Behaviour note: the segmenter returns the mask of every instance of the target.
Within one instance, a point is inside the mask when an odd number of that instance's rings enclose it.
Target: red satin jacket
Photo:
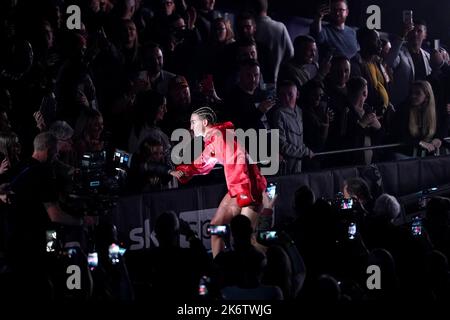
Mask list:
[[[224,166],[224,172],[229,193],[233,198],[239,194],[244,194],[251,197],[257,203],[262,203],[262,194],[265,190],[267,183],[266,179],[261,174],[257,165],[249,163],[248,155],[245,150],[239,143],[236,138],[234,130],[234,125],[230,122],[227,122],[213,126],[204,139],[205,143],[205,147],[201,155],[195,160],[193,164],[187,164],[179,165],[176,169],[181,171],[185,174],[179,181],[185,183],[191,179],[193,175],[204,175],[209,173],[218,162]]]

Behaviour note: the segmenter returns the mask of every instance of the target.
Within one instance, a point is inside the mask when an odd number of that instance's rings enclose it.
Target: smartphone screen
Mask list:
[[[260,231],[258,234],[260,240],[265,241],[270,240],[274,240],[278,238],[277,232],[275,231]]]
[[[331,0],[322,0],[320,6],[320,7],[324,7],[326,6],[330,8],[331,10]]]
[[[406,24],[413,24],[413,11],[411,10],[404,10],[403,13],[403,22]]]
[[[77,248],[73,247],[68,247],[70,248],[66,248],[66,253],[69,258],[75,257],[77,254]]]
[[[122,167],[128,167],[129,165],[130,155],[124,151],[117,149],[116,149],[114,153],[114,157],[113,160],[117,166]]]
[[[226,235],[227,233],[227,225],[210,225],[210,226],[208,229],[210,234],[213,235]]]
[[[437,51],[439,51],[440,47],[440,39],[435,39],[434,42],[434,49]]]
[[[47,230],[46,233],[46,241],[47,243],[46,248],[46,252],[55,252],[56,250],[57,232],[54,230]]]
[[[266,191],[268,195],[269,199],[273,199],[275,197],[276,191],[276,185],[272,183],[267,187]]]
[[[119,263],[119,257],[120,247],[114,243],[109,246],[109,257],[111,264],[113,264],[114,265]]]
[[[418,236],[422,235],[422,219],[418,216],[414,218],[411,225],[411,231],[413,236]]]
[[[97,252],[93,252],[88,254],[88,265],[91,270],[95,269],[98,265],[98,256]]]
[[[350,240],[354,240],[356,237],[357,228],[355,223],[350,223],[349,227],[348,228],[348,237]]]
[[[205,276],[204,276],[200,279],[199,286],[199,293],[198,291],[199,296],[207,296],[208,294],[208,286],[210,282],[211,281],[209,277]]]
[[[344,210],[351,209],[353,208],[353,199],[349,198],[351,199],[345,199],[345,198],[341,200],[341,203],[340,208]]]

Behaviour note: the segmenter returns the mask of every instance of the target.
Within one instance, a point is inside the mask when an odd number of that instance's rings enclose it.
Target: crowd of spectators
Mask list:
[[[350,5],[344,0],[331,0],[330,5],[320,6],[307,34],[291,38],[285,24],[271,18],[267,0],[244,0],[238,12],[222,12],[216,9],[214,0],[89,0],[69,1],[81,7],[81,29],[68,30],[65,23],[68,0],[31,1],[21,0],[2,3],[0,13],[0,190],[3,223],[12,202],[16,213],[11,236],[5,229],[0,240],[0,253],[13,238],[12,268],[15,275],[27,272],[26,261],[42,259],[45,246],[44,232],[49,224],[91,227],[99,222],[87,217],[81,219],[67,214],[60,206],[64,191],[85,155],[119,149],[132,155],[124,188],[133,193],[157,191],[174,186],[171,134],[178,128],[188,129],[192,110],[207,106],[216,112],[219,122],[231,121],[237,129],[279,129],[280,174],[291,174],[337,166],[369,164],[381,161],[439,154],[446,151],[450,110],[450,58],[445,48],[425,48],[428,25],[424,20],[406,21],[398,34],[384,35],[362,26],[358,29],[346,25]],[[219,254],[212,262],[197,239],[173,213],[163,213],[156,224],[156,237],[160,246],[148,254],[141,266],[130,253],[130,269],[108,256],[108,246],[118,242],[113,232],[98,230],[108,240],[96,249],[106,268],[93,270],[83,269],[83,281],[91,283],[91,289],[82,294],[101,299],[137,299],[149,296],[190,297],[197,294],[200,279],[209,292],[208,297],[231,299],[322,299],[334,301],[384,299],[402,294],[413,299],[446,299],[449,295],[448,257],[450,253],[448,221],[449,201],[442,198],[433,199],[428,204],[423,232],[418,236],[393,223],[400,212],[398,202],[388,194],[372,194],[363,181],[347,181],[343,190],[345,198],[354,199],[358,207],[342,220],[335,205],[314,197],[309,189],[298,189],[297,218],[290,227],[279,229],[279,237],[262,252],[250,242],[252,229],[245,217],[237,215],[231,224],[232,250]],[[382,291],[366,291],[365,286],[365,266],[378,263],[389,276],[383,278]],[[15,277],[8,284],[22,288],[30,283],[54,296],[63,288],[51,287],[45,278]],[[399,148],[361,151],[320,158],[321,151],[368,147],[388,143],[403,143]],[[180,231],[190,240],[191,248],[185,251],[177,246]],[[84,255],[77,246],[60,264]],[[24,261],[23,249],[28,247],[32,255]],[[349,223],[358,230],[349,237]]]
[[[280,175],[335,166],[362,164],[439,153],[446,144],[443,139],[448,135],[448,54],[443,47],[433,49],[425,47],[428,25],[422,20],[406,21],[399,33],[380,36],[379,32],[362,27],[358,29],[347,26],[346,21],[350,11],[346,1],[334,1],[318,8],[308,33],[291,38],[284,24],[271,18],[267,0],[245,0],[238,11],[232,13],[216,10],[215,1],[79,1],[81,12],[81,30],[68,30],[64,22],[66,4],[62,1],[47,1],[42,5],[23,0],[2,10],[2,39],[6,49],[2,56],[2,131],[16,132],[22,146],[23,158],[31,154],[33,138],[38,132],[48,130],[55,120],[66,121],[74,130],[74,147],[81,159],[83,152],[100,151],[107,138],[109,147],[135,153],[146,138],[151,137],[161,143],[166,156],[175,142],[170,140],[172,132],[179,128],[188,129],[190,112],[201,106],[210,106],[219,116],[219,121],[232,121],[236,129],[281,129],[279,156],[283,164]],[[314,157],[315,153],[350,148],[367,147],[395,142],[406,144],[402,148],[341,154],[333,157]],[[295,85],[295,118],[280,117],[288,105],[284,97],[288,81]],[[171,167],[170,156],[164,158],[164,165]],[[97,123],[85,120],[96,114]]]

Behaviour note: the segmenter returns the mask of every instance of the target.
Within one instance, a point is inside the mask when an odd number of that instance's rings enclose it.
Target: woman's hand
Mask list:
[[[271,199],[266,191],[264,191],[263,194],[263,200],[262,198],[263,207],[266,208],[273,209],[278,196],[277,194]]]
[[[39,111],[38,111],[34,113],[33,116],[36,122],[36,126],[41,132],[45,131],[47,126],[46,125],[44,118],[41,112]]]
[[[0,167],[0,174],[3,174],[9,170],[10,164],[8,159],[6,158],[1,162]]]
[[[431,143],[436,149],[439,149],[441,147],[442,143],[443,142],[439,139],[433,139]]]
[[[169,174],[178,179],[179,179],[185,175],[183,171],[177,170],[173,170],[169,172]]]
[[[435,146],[431,143],[429,143],[422,141],[418,144],[423,148],[430,152],[430,153],[435,151]]]

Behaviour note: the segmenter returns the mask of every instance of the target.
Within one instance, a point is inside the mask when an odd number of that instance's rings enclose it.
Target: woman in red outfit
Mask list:
[[[257,216],[261,208],[263,194],[267,184],[266,180],[261,174],[257,165],[249,163],[248,155],[236,139],[233,123],[229,122],[216,124],[216,115],[212,109],[205,107],[192,112],[190,122],[190,127],[195,136],[203,136],[205,144],[205,148],[199,158],[195,160],[193,164],[178,165],[176,175],[183,184],[195,175],[203,175],[209,173],[217,163],[223,164],[228,191],[221,202],[211,222],[212,225],[218,225],[229,224],[234,215],[243,214],[251,220],[254,229],[256,228]],[[225,247],[220,236],[211,235],[211,246],[214,257]]]

